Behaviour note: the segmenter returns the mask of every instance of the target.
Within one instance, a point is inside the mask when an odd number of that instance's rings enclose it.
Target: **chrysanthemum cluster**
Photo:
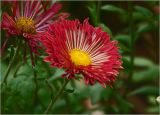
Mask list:
[[[64,13],[60,14],[56,19],[59,21],[55,21],[55,15],[61,8],[61,4],[57,3],[53,4],[47,11],[42,2],[38,1],[24,1],[18,2],[16,1],[12,3],[12,16],[10,16],[6,13],[3,13],[2,18],[2,28],[6,30],[8,34],[15,35],[22,35],[27,41],[33,52],[36,53],[37,49],[36,45],[39,39],[46,49],[46,53],[49,55],[44,59],[46,62],[50,62],[53,67],[63,68],[67,71],[63,76],[70,78],[75,78],[75,74],[82,74],[84,77],[85,83],[93,85],[96,81],[100,83],[105,88],[107,83],[109,86],[115,79],[119,72],[118,71],[121,67],[122,62],[120,61],[121,57],[118,51],[117,41],[111,41],[109,35],[100,28],[95,28],[88,23],[88,19],[85,19],[82,24],[77,20],[70,21],[64,19],[69,15]]]

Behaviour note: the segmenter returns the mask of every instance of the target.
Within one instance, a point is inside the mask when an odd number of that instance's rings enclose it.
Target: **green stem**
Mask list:
[[[130,65],[131,67],[129,75],[129,81],[132,79],[134,66],[134,26],[133,13],[132,14],[133,10],[133,6],[132,2],[129,2],[129,7],[130,15],[129,13],[130,27],[130,34],[131,38],[130,47],[131,51],[130,52]]]
[[[51,97],[52,97],[54,89],[55,89],[52,85],[52,83],[51,85],[47,79],[45,81],[51,93]]]
[[[49,67],[46,62],[42,61],[44,66],[44,68],[47,72],[49,77],[50,76],[52,75],[52,73]],[[55,72],[55,71],[54,70],[54,72]]]
[[[69,80],[66,79],[64,82],[64,83],[59,91],[58,91],[57,95],[53,98],[52,99],[49,104],[47,108],[44,113],[45,114],[49,113],[57,99],[60,97],[66,85],[68,84]]]
[[[71,109],[72,111],[69,98],[68,94],[65,94],[64,98],[65,98],[66,105],[68,108],[67,109],[67,113],[73,114],[72,113]]]
[[[17,74],[19,70],[24,63],[23,61],[22,63],[20,63],[18,64],[16,69],[13,75],[13,78],[16,78],[17,76]]]
[[[102,1],[98,0],[97,9],[96,24],[97,27],[100,21],[100,12],[101,2]]]
[[[34,104],[36,104],[38,101],[38,84],[37,75],[34,69],[34,76],[35,88],[34,100]]]
[[[129,91],[129,87],[127,87],[131,84],[132,76],[133,78],[134,64],[134,40],[135,36],[133,35],[135,34],[134,30],[135,32],[134,27],[133,12],[133,4],[131,1],[128,3],[129,15],[128,19],[130,23],[129,24],[129,33],[131,38],[130,43],[130,69],[128,77],[126,80],[127,80],[126,89],[124,93],[124,97],[126,97]]]
[[[18,53],[20,46],[19,44],[16,48],[15,52],[10,62],[9,63],[8,67],[4,75],[4,80],[3,78],[2,84],[5,83],[6,85],[6,82],[7,78],[12,66],[17,54],[18,54]]]
[[[98,26],[98,25],[100,21],[100,12],[101,2],[102,1],[98,0],[98,2],[94,1],[95,2],[89,2],[89,6],[91,7],[89,7],[92,23],[93,21],[94,26]]]
[[[34,68],[33,71],[34,78],[35,86],[35,95],[33,96],[35,96],[34,100],[34,104],[36,104],[38,101],[38,85],[37,74],[35,68],[34,69],[35,66],[34,67],[32,66]],[[34,62],[35,60],[35,65],[37,63],[37,58],[35,54],[34,60],[35,58]]]

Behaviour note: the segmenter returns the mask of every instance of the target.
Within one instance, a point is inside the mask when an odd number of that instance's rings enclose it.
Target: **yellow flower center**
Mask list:
[[[19,17],[21,18],[17,19],[16,23],[16,27],[21,31],[27,33],[35,33],[35,23],[32,19],[24,17]]]
[[[91,60],[90,56],[88,55],[89,54],[81,50],[77,49],[73,49],[70,51],[71,61],[77,66],[81,66],[79,65],[83,66],[87,66],[90,65],[92,61]]]

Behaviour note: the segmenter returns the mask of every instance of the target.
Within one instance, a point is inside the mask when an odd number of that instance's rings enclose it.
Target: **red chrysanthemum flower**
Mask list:
[[[111,84],[115,79],[115,75],[116,77],[119,72],[118,71],[121,67],[122,62],[121,62],[120,58],[121,58],[120,54],[118,52],[117,41],[110,41],[110,39],[109,35],[100,28],[94,28],[93,26],[89,25],[87,18],[82,24],[77,20],[72,21],[66,20],[61,21],[63,22],[57,22],[49,26],[49,29],[42,38],[41,40],[45,47],[46,47],[46,51],[49,55],[44,60],[48,62],[51,62],[51,66],[56,67],[65,68],[66,70],[65,76],[72,78],[76,74],[82,74],[84,77],[85,83],[88,84],[88,83],[92,85],[97,81],[104,87],[106,87],[106,84],[111,85]]]
[[[27,0],[29,1],[12,1],[11,3],[12,16],[10,16],[5,12],[3,13],[2,18],[2,22],[1,27],[6,30],[7,30],[7,34],[12,35],[23,35],[23,36],[28,43],[31,48],[32,51],[36,53],[37,53],[37,51],[36,46],[38,37],[40,37],[40,33],[41,34],[47,30],[49,24],[58,16],[54,15],[59,11],[62,5],[58,3],[54,3],[49,9],[45,10],[46,9],[44,5],[43,5],[41,1],[31,1]],[[65,17],[67,16],[65,15],[61,15]],[[61,16],[60,18],[62,18]],[[53,20],[51,20],[52,18]]]

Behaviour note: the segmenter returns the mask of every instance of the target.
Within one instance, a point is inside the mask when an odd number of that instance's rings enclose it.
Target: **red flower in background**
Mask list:
[[[44,5],[43,5],[41,1],[12,1],[12,5],[11,9],[12,11],[12,16],[10,16],[5,12],[3,13],[2,18],[2,22],[1,27],[6,30],[9,35],[23,35],[23,37],[27,40],[30,47],[33,52],[37,53],[37,48],[36,50],[37,42],[37,41],[41,34],[47,30],[49,24],[57,19],[57,17],[55,14],[59,11],[62,6],[62,5],[58,3],[54,3],[49,9],[45,10],[46,9]],[[67,14],[63,15],[60,15],[59,19],[60,18],[66,17],[69,15]]]
[[[49,56],[47,56],[44,60],[51,63],[51,66],[56,67],[65,68],[67,72],[63,75],[72,78],[73,78],[75,74],[81,74],[85,77],[84,78],[86,84],[90,84],[92,85],[97,81],[105,88],[107,83],[109,85],[115,80],[115,76],[117,76],[119,72],[118,71],[121,67],[122,62],[120,60],[121,56],[118,52],[117,41],[110,41],[110,37],[107,33],[103,32],[101,28],[94,28],[93,26],[89,25],[87,18],[83,23],[84,24],[80,24],[79,20],[70,21],[68,20],[64,20],[61,22],[57,22],[49,26],[49,29],[42,38],[41,40],[44,45]]]

